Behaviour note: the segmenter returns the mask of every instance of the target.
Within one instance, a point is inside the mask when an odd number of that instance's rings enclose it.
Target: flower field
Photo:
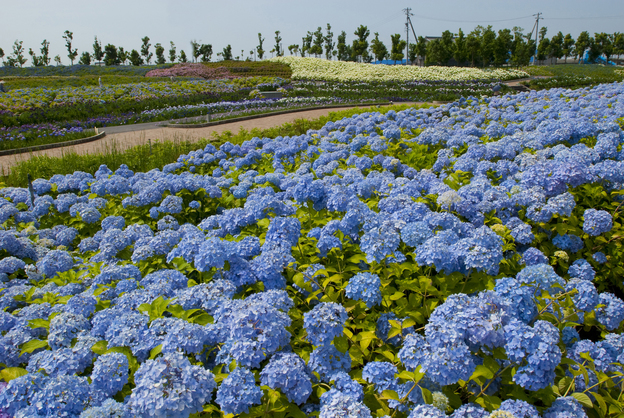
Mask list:
[[[336,121],[300,136],[252,139],[239,144],[207,145],[160,169],[136,173],[123,166],[114,172],[103,166],[93,175],[82,172],[34,180],[29,188],[0,188],[0,255],[0,356],[1,370],[0,407],[4,416],[131,417],[285,416],[356,417],[614,417],[623,415],[624,369],[622,236],[624,83],[572,91],[558,89],[481,99],[472,97],[436,108],[367,113]]]
[[[135,83],[100,87],[96,86],[70,87],[53,89],[39,88],[16,89],[0,95],[0,113],[7,112],[18,115],[26,111],[66,106],[82,105],[92,103],[133,102],[143,101],[158,98],[163,98],[210,93],[216,94],[231,93],[241,88],[254,86],[270,79],[257,77],[253,78],[226,80],[203,80],[165,82]]]
[[[342,61],[332,61],[318,58],[289,56],[272,58],[271,61],[287,64],[292,68],[292,79],[297,80],[354,81],[393,81],[436,80],[459,81],[479,80],[484,81],[507,80],[528,77],[527,73],[522,71],[510,69],[506,70],[500,69],[487,70],[474,68],[458,67],[439,67],[433,66],[423,67],[398,65],[394,66],[366,64]]]

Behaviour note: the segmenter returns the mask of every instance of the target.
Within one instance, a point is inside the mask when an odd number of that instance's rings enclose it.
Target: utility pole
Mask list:
[[[536,16],[536,21],[535,25],[536,29],[536,47],[534,59],[534,63],[536,66],[538,51],[539,41],[538,37],[539,35],[539,20],[544,18],[539,17],[541,16],[541,12],[539,12],[536,14],[532,16]]]
[[[406,65],[409,65],[409,31],[411,23],[410,16],[414,16],[411,12],[411,8],[407,8],[402,10],[406,13],[406,24],[405,22],[406,30]]]

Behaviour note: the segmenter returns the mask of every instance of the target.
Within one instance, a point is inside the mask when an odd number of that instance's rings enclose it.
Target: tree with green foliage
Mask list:
[[[482,61],[484,67],[487,67],[493,63],[494,59],[494,51],[495,47],[496,35],[490,24],[487,28],[481,27],[481,49],[480,53]]]
[[[96,62],[98,62],[102,61],[104,54],[100,40],[99,42],[96,35],[95,40],[93,46],[93,57],[95,58]]]
[[[120,58],[119,60],[118,52],[116,46],[115,46],[111,44],[107,44],[104,48],[104,62],[106,66],[120,65]]]
[[[425,65],[444,65],[442,56],[443,56],[442,48],[443,48],[441,44],[440,39],[431,39],[427,44],[426,56]]]
[[[139,53],[136,49],[133,49],[130,53],[129,59],[130,63],[134,66],[139,66],[144,64],[144,63],[143,59]]]
[[[125,51],[123,47],[119,47],[118,50],[118,59],[119,63],[125,65],[128,60],[129,56],[129,52]]]
[[[417,41],[416,46],[417,55],[423,59],[423,61],[426,60],[427,42],[426,38],[422,36],[419,36]]]
[[[406,47],[406,41],[401,39],[401,34],[395,34],[391,36],[392,45],[391,48],[391,53],[390,58],[395,61],[402,61],[404,57],[404,53],[403,52]]]
[[[213,52],[213,48],[211,44],[202,44],[199,48],[199,54],[201,57],[201,61],[204,62],[210,62]],[[230,57],[231,55],[231,46],[230,48]]]
[[[571,36],[571,34],[567,33],[569,34],[566,34],[563,40],[563,46],[562,51],[564,58],[564,62],[567,63],[567,57],[573,55],[574,45],[574,40]]]
[[[624,54],[624,34],[622,33],[617,32],[613,34],[614,55],[615,54],[619,56],[620,56]]]
[[[539,30],[539,39],[537,51],[537,60],[543,60],[547,59],[550,55],[550,40],[546,36],[547,31],[547,27],[545,26]]]
[[[261,33],[258,33],[258,39],[259,43],[257,47],[256,48],[258,59],[261,60],[263,59],[265,51],[264,51],[263,47],[263,43],[265,39],[262,37]]]
[[[354,35],[358,38],[353,41],[352,48],[352,60],[360,62],[370,62],[368,51],[369,44],[367,39],[370,34],[370,32],[367,26],[361,25],[355,30]]]
[[[41,43],[42,47],[40,49],[41,54],[40,57],[40,61],[44,67],[49,65],[51,60],[49,56],[49,48],[50,42],[49,42],[45,39]]]
[[[469,33],[466,38],[466,48],[471,61],[471,65],[473,68],[481,58],[481,39],[482,33],[481,31],[482,27],[478,25],[474,30]]]
[[[382,61],[388,56],[388,52],[387,48],[383,42],[379,38],[379,33],[375,31],[375,38],[371,42],[371,51],[375,57],[375,61]]]
[[[418,56],[418,48],[417,43],[413,43],[409,45],[408,54],[408,60],[413,64],[416,60]]]
[[[296,56],[299,51],[299,45],[297,44],[293,44],[289,46],[288,45],[288,49],[291,55],[295,55]]]
[[[466,38],[464,33],[460,27],[457,34],[454,40],[454,52],[453,57],[457,63],[460,66],[467,61],[468,57],[468,52],[466,44]]]
[[[192,40],[190,41],[191,47],[191,51],[192,61],[196,63],[198,58],[201,54],[200,50],[201,46],[196,40]]]
[[[564,34],[560,31],[550,39],[550,53],[551,57],[553,57],[557,60],[563,57],[564,55],[563,51],[564,47]],[[556,65],[556,60],[555,63]]]
[[[313,37],[313,33],[309,31],[308,31],[306,35],[307,36],[302,37],[302,45],[301,50],[302,56],[306,56],[306,52],[309,56],[311,53]]]
[[[170,48],[168,52],[169,54],[169,59],[171,63],[174,63],[176,60],[176,48],[174,42],[170,41]]]
[[[233,59],[232,54],[232,48],[230,44],[229,44],[224,48],[223,49],[222,56],[224,61],[230,61]]]
[[[526,35],[523,33],[524,29],[517,26],[513,28],[513,39],[511,51],[510,63],[516,67],[528,65],[534,49],[534,41],[530,40],[530,35]],[[528,44],[532,41],[531,45]]]
[[[23,41],[16,40],[13,45],[13,54],[6,61],[11,65],[8,66],[18,66],[21,68],[28,60],[24,58],[24,54]]]
[[[164,55],[165,49],[160,43],[156,43],[155,45],[156,63],[156,64],[161,65],[166,63],[166,60]]]
[[[602,32],[600,33],[595,33],[594,39],[596,44],[597,42],[600,46],[600,49],[605,56],[607,63],[613,54],[614,47],[613,46],[613,35]]]
[[[280,31],[275,31],[275,46],[276,56],[278,57],[283,56],[283,52],[281,44],[282,40],[282,38],[280,35]]]
[[[448,65],[448,63],[453,56],[455,51],[454,50],[454,43],[453,34],[449,30],[446,30],[442,33],[442,37],[440,39],[440,65]]]
[[[62,63],[60,55],[56,55],[54,58],[54,60],[57,66],[60,66]]]
[[[78,54],[77,49],[72,50],[73,32],[66,30],[64,33],[63,38],[65,39],[66,43],[66,47],[68,51],[68,57],[70,60],[72,65]]]
[[[30,47],[29,51],[29,55],[31,55],[31,59],[33,66],[45,66],[49,65],[50,61],[49,52],[49,42],[44,39],[42,43],[41,52],[41,56],[36,56],[35,52]]]
[[[179,58],[179,62],[181,63],[185,63],[187,62],[187,58],[186,54],[184,50],[181,50],[180,53]]]
[[[91,63],[91,55],[89,52],[85,51],[81,54],[79,61],[79,64],[82,65],[90,65]]]
[[[150,51],[151,44],[149,43],[150,39],[148,36],[144,36],[146,37],[142,38],[141,54],[144,58],[147,65],[150,65],[151,60],[153,56],[153,55]]]
[[[579,59],[583,59],[585,52],[589,47],[591,42],[591,38],[586,30],[579,34],[575,43],[575,56],[579,58]]]
[[[31,61],[33,66],[37,67],[42,65],[39,60],[39,58],[32,49],[33,48],[29,48],[29,54],[31,57]]]
[[[588,51],[588,62],[591,63],[595,63],[598,58],[603,54],[602,45],[601,43],[596,41],[595,37],[591,37],[590,40]],[[595,33],[595,35],[600,35],[596,33]]]
[[[334,53],[334,50],[335,44],[333,41],[333,33],[331,30],[331,25],[327,22],[326,29],[326,33],[324,37],[324,46],[326,59],[331,60]]]
[[[318,27],[316,31],[313,33],[308,32],[308,36],[312,36],[313,42],[308,50],[308,54],[314,54],[318,58],[323,52],[323,46],[324,38],[321,27]]]
[[[2,48],[0,48],[0,59],[2,59],[5,55],[5,54]]]
[[[507,63],[510,58],[510,54],[513,46],[513,37],[510,29],[504,29],[498,31],[498,35],[495,41],[494,50],[494,65],[501,66]]]
[[[346,32],[342,31],[340,35],[338,35],[336,49],[337,47],[337,59],[340,61],[345,61],[347,60],[349,56],[347,52],[346,36]]]

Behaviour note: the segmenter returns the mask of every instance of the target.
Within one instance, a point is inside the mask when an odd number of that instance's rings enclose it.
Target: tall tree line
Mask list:
[[[391,35],[389,46],[381,40],[378,33],[371,34],[367,26],[359,25],[353,33],[354,38],[349,44],[346,31],[341,31],[335,39],[329,22],[324,29],[320,26],[314,31],[308,31],[299,44],[291,44],[287,48],[291,55],[322,57],[344,61],[368,62],[386,60],[401,61],[406,58],[411,62],[418,61],[427,65],[458,65],[483,67],[509,65],[518,66],[527,65],[534,56],[539,60],[551,58],[562,59],[587,57],[590,63],[604,55],[607,61],[613,57],[624,55],[624,34],[618,32],[610,34],[602,32],[591,35],[585,30],[575,39],[570,35],[559,32],[548,39],[546,26],[540,29],[537,39],[519,27],[494,31],[491,26],[478,26],[466,35],[461,28],[455,34],[446,29],[439,37],[431,39],[420,36],[408,48],[400,33]],[[103,63],[107,65],[131,64],[136,66],[141,65],[160,64],[180,62],[210,62],[214,52],[211,44],[204,44],[194,40],[190,41],[190,57],[182,50],[178,51],[174,43],[170,42],[168,52],[161,43],[151,44],[148,36],[142,37],[139,49],[126,50],[109,43],[102,47],[102,42],[95,37],[92,51],[83,51],[80,55],[77,49],[72,47],[73,33],[68,30],[62,35],[72,66],[77,58],[79,64]],[[268,51],[272,56],[283,56],[285,52],[280,31],[275,31],[275,43],[273,49],[265,51],[263,34],[258,33],[258,45],[250,51],[248,59],[265,59]],[[5,66],[23,66],[28,61],[22,41],[16,40],[12,47],[12,53],[8,55],[0,48],[0,58]],[[50,42],[44,39],[41,45],[39,54],[30,47],[28,51],[33,66],[48,66],[52,60],[49,54]],[[233,57],[232,47],[229,45],[215,55],[222,60],[245,59],[243,49],[240,56]],[[53,60],[57,65],[61,65],[62,59],[58,54]]]

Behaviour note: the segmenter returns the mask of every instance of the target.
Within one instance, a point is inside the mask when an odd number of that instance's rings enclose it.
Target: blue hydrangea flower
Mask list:
[[[93,386],[97,391],[101,392],[107,397],[111,397],[121,390],[128,381],[129,373],[129,364],[128,359],[124,354],[112,352],[99,356],[94,364],[91,376]]]
[[[576,259],[569,268],[568,273],[570,277],[588,281],[592,281],[595,276],[595,271],[591,265],[584,259]]]
[[[335,337],[343,334],[344,325],[348,317],[345,308],[341,305],[331,302],[323,302],[314,307],[313,310],[304,314],[304,327],[307,333],[307,338],[314,346],[326,345],[330,343]]]
[[[81,413],[85,409],[90,397],[90,386],[86,377],[67,375],[59,375],[61,376],[52,377],[47,380],[43,388],[39,391],[35,392],[33,397],[29,401],[36,408],[38,413],[43,416],[75,416]]]
[[[48,339],[48,343],[53,350],[65,347],[70,347],[73,339],[82,331],[89,331],[91,328],[91,324],[88,319],[81,315],[66,312],[56,315],[50,322]]]
[[[561,398],[557,398],[549,408],[543,413],[543,418],[586,418],[587,415],[579,402],[574,398],[570,396]]]
[[[422,366],[423,371],[426,371],[428,378],[441,385],[446,385],[455,383],[460,380],[467,380],[474,371],[476,367],[474,360],[467,346],[461,340],[458,335],[451,337],[453,340],[446,343],[440,344],[436,342],[430,343],[421,336],[417,334],[411,334],[406,337],[402,348],[399,352],[399,358],[404,365],[409,370],[415,370],[418,366]]]
[[[345,394],[358,402],[363,402],[364,394],[362,386],[354,380],[345,372],[340,371],[335,373],[331,378],[333,385],[331,390],[321,395],[321,403],[325,404],[330,402],[329,399],[339,393]]]
[[[166,354],[154,360],[148,360],[141,364],[134,376],[135,386],[129,399],[129,404],[132,413],[139,417],[172,416],[187,417],[192,414],[202,411],[204,404],[211,402],[212,398],[212,393],[216,387],[213,374],[209,371],[200,366],[191,365],[188,359],[178,352]]]
[[[436,407],[432,405],[418,405],[413,409],[408,418],[445,418],[446,414]]]
[[[37,262],[37,270],[49,278],[54,277],[58,273],[70,270],[74,266],[74,261],[71,255],[67,251],[59,250],[53,250],[48,252],[43,259]]]
[[[348,352],[343,354],[332,345],[323,345],[316,348],[310,355],[308,366],[311,370],[319,374],[321,380],[328,383],[333,375],[338,372],[348,372],[351,368],[351,359]]]
[[[218,388],[215,400],[225,414],[234,414],[247,413],[251,406],[260,404],[263,394],[262,390],[256,385],[253,373],[244,368],[237,368],[226,377]]]
[[[613,225],[613,220],[611,215],[607,212],[603,210],[590,209],[586,209],[583,215],[584,220],[583,227],[584,232],[591,236],[597,236],[609,231],[610,231]]]
[[[479,405],[473,403],[469,403],[463,405],[459,408],[454,411],[450,416],[450,418],[488,418],[490,414],[484,409]]]
[[[386,222],[378,227],[375,227],[365,232],[361,239],[360,247],[366,255],[367,261],[370,263],[374,261],[380,262],[397,250],[401,240],[399,233],[398,233],[391,222]]]
[[[359,273],[350,279],[345,291],[346,296],[351,299],[364,301],[369,309],[376,305],[380,305],[382,300],[381,289],[381,282],[378,276],[374,274],[365,272],[366,273]]]
[[[584,243],[582,239],[575,235],[565,234],[563,235],[558,235],[553,238],[552,242],[557,248],[574,253],[578,252],[584,247]]]
[[[497,411],[505,411],[511,413],[514,417],[521,418],[539,418],[539,414],[536,408],[532,405],[522,400],[506,399],[508,400],[503,401]]]
[[[607,259],[605,254],[601,252],[597,252],[593,254],[592,257],[594,260],[595,261],[600,264],[603,264],[607,262]]]
[[[340,393],[328,399],[328,403],[323,404],[321,407],[319,418],[372,418],[372,416],[369,408],[362,403],[355,400],[347,394]]]
[[[127,418],[127,409],[125,404],[117,402],[113,399],[107,399],[99,406],[90,407],[84,411],[80,414],[79,418],[100,418],[104,417],[111,418]]]
[[[538,320],[532,328],[518,321],[512,323],[504,327],[506,341],[505,346],[506,353],[511,361],[520,365],[513,379],[518,385],[530,390],[537,390],[542,389],[553,384],[555,376],[555,369],[561,360],[561,351],[557,345],[559,341],[559,331],[551,324],[545,321]]]
[[[312,385],[309,377],[306,372],[306,366],[303,360],[297,355],[293,353],[278,354],[272,357],[267,366],[266,365],[260,374],[261,378],[261,383],[274,389],[279,389],[287,396],[290,401],[300,405],[306,401],[312,392]]]
[[[538,249],[533,247],[529,247],[523,254],[521,261],[527,266],[538,264],[548,264],[548,258]]]
[[[582,279],[573,278],[566,284],[566,293],[576,288],[577,292],[572,298],[573,302],[577,309],[587,312],[591,311],[599,304],[599,295],[593,283]]]
[[[624,302],[614,295],[607,292],[599,294],[599,304],[606,306],[596,309],[596,319],[610,331],[617,329],[624,318]]]

